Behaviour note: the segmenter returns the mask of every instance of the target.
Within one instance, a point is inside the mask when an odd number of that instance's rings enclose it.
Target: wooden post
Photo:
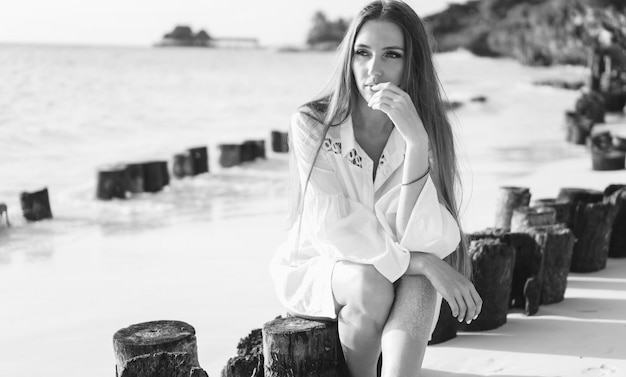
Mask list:
[[[456,337],[457,335],[458,322],[457,318],[453,317],[450,307],[446,300],[442,300],[438,320],[428,345],[433,345],[445,342]]]
[[[141,355],[134,357],[128,361],[125,367],[118,377],[208,377],[208,374],[200,367],[194,366],[192,358],[189,353],[173,352],[157,352],[155,353]]]
[[[154,193],[162,190],[164,186],[169,185],[169,174],[167,166],[167,161],[150,161],[143,163],[143,174],[144,192],[149,192]]]
[[[604,123],[605,115],[605,107],[604,100],[601,95],[597,92],[584,93],[583,95],[576,100],[575,104],[575,108],[576,112],[580,114],[588,117],[593,120],[594,123]]]
[[[276,131],[272,131],[271,134],[272,151],[280,153],[286,153],[289,151],[288,136],[287,132]]]
[[[240,147],[241,153],[241,162],[246,162],[253,161],[255,158],[255,152],[254,145],[248,142],[243,142]]]
[[[263,339],[264,371],[264,377],[339,377],[343,358],[339,340],[336,322],[314,321],[296,317],[288,317],[276,319],[265,324],[262,329]]]
[[[569,220],[567,224],[570,229],[572,229],[574,224],[575,218],[576,208],[579,202],[592,203],[603,200],[603,192],[597,190],[593,190],[580,188],[561,188],[557,196],[556,201],[562,203],[567,203],[569,207],[569,215],[567,216]]]
[[[265,140],[248,140],[243,143],[243,145],[250,145],[250,147],[252,151],[253,159],[260,158],[265,159],[266,157],[265,146]]]
[[[612,148],[612,137],[610,131],[604,131],[602,132],[596,132],[590,137],[589,142],[589,147],[596,148],[602,150],[607,150]]]
[[[12,226],[10,224],[8,210],[8,206],[4,203],[0,203],[0,220],[4,215],[6,218],[6,223],[7,227],[8,227]]]
[[[237,356],[229,359],[226,365],[222,370],[221,377],[264,377],[264,367],[262,331],[260,328],[252,330],[248,336],[240,340],[237,346]]]
[[[591,151],[592,165],[592,169],[596,171],[603,171],[622,170],[626,168],[626,152],[614,149],[610,149],[604,150],[597,148],[592,148]]]
[[[173,165],[173,173],[174,177],[179,178],[183,178],[187,176],[193,176],[193,169],[191,156],[187,153],[174,154]]]
[[[190,368],[199,368],[195,330],[192,326],[184,322],[179,321],[161,320],[135,324],[117,331],[112,338],[116,361],[116,376],[120,377],[125,376],[123,373],[129,362],[137,357],[150,356],[156,353],[187,354],[187,363]],[[140,359],[134,369],[145,369],[156,368],[159,363],[168,363],[163,357],[149,358]],[[190,369],[186,373],[189,375]]]
[[[502,229],[496,228],[488,228],[482,231],[471,233],[469,236],[471,240],[491,239],[509,245],[515,249],[515,258],[511,286],[511,291],[509,301],[509,307],[524,309],[524,313],[528,316],[536,314],[539,309],[542,279],[543,256],[540,251],[538,246],[532,236],[527,233],[519,232],[507,232]]]
[[[194,176],[200,174],[209,172],[208,159],[208,149],[205,145],[204,147],[200,147],[190,148],[187,151],[189,156],[191,167],[191,173],[190,175]]]
[[[509,233],[504,236],[504,241],[515,249],[515,259],[511,287],[509,306],[515,308],[522,308],[527,316],[533,315],[537,313],[541,300],[540,301],[541,286],[543,282],[542,278],[543,256],[535,240],[527,233]]]
[[[609,204],[612,208],[613,216],[612,228],[609,246],[609,251],[608,256],[612,258],[622,258],[626,257],[626,185],[609,185],[604,192],[604,202]]]
[[[97,198],[103,200],[108,200],[115,198],[125,199],[130,182],[129,175],[125,165],[115,165],[103,168],[98,171],[96,195]]]
[[[497,328],[506,323],[506,317],[508,313],[515,256],[515,249],[511,246],[494,239],[482,239],[470,241],[469,253],[475,270],[474,279],[474,284],[483,301],[482,311],[478,318],[468,325],[464,323],[460,325],[460,329],[467,331],[483,331]]]
[[[500,187],[497,198],[496,209],[496,216],[495,227],[508,230],[511,226],[511,219],[513,211],[516,208],[529,205],[531,195],[529,189],[524,187]]]
[[[569,272],[575,239],[573,233],[563,224],[534,227],[527,230],[536,242],[543,257],[543,262],[541,274],[541,304],[551,304],[561,302],[563,299],[567,284],[567,277]]]
[[[574,247],[571,264],[570,271],[575,272],[593,272],[605,269],[608,256],[608,250],[612,226],[610,216],[610,206],[606,203],[589,203],[579,202],[576,207],[574,222],[572,229],[577,240]]]
[[[546,198],[544,199],[540,199],[534,200],[531,206],[534,207],[546,207],[551,208],[555,210],[555,224],[562,223],[566,224],[570,223],[570,203],[562,201],[558,201],[554,198]]]
[[[237,144],[219,144],[220,153],[219,162],[220,166],[225,168],[232,167],[238,165],[242,162],[241,157],[241,145]]]
[[[578,113],[573,111],[567,111],[565,114],[567,129],[566,140],[571,143],[579,145],[585,145],[590,132],[593,125],[593,121],[589,118]]]
[[[511,221],[511,232],[523,231],[531,227],[537,226],[550,225],[555,223],[556,216],[556,212],[553,208],[545,207],[532,207],[525,206],[514,209]]]
[[[610,91],[604,91],[600,92],[604,99],[607,112],[615,112],[619,113],[623,112],[626,101],[626,97],[625,93],[620,90],[614,90]]]
[[[141,163],[129,163],[125,165],[127,173],[128,185],[128,191],[133,194],[140,193],[144,192],[144,165]]]
[[[29,193],[23,191],[20,196],[21,207],[23,212],[23,216],[29,221],[35,221],[53,218],[50,206],[48,188],[41,189],[43,190]]]

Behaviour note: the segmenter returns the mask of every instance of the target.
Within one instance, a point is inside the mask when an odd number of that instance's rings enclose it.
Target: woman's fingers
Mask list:
[[[444,297],[450,306],[453,316],[457,318],[459,322],[465,322],[469,324],[471,321],[477,318],[482,308],[482,300],[471,282],[463,277],[460,280],[452,282],[453,286],[446,292],[441,292]]]
[[[476,304],[476,307],[474,315],[471,319],[476,319],[480,313],[482,309],[482,303],[483,305],[482,299],[478,293],[473,285],[472,286],[470,292],[472,298]]]

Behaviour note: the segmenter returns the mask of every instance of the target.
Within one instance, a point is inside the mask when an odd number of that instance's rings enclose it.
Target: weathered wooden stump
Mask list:
[[[190,159],[191,169],[191,173],[190,175],[194,176],[200,174],[209,172],[208,157],[208,148],[205,146],[199,147],[189,148],[187,151]]]
[[[530,234],[522,232],[508,232],[500,228],[487,228],[487,229],[469,234],[470,240],[491,239],[509,245],[515,249],[515,258],[512,277],[509,304],[509,308],[519,308],[524,309],[524,313],[528,316],[536,314],[539,308],[542,278],[543,256],[537,244]]]
[[[626,101],[626,93],[620,90],[614,91],[601,91],[600,93],[604,100],[607,113],[608,112],[623,112]]]
[[[343,356],[339,340],[336,322],[315,321],[294,317],[276,319],[265,324],[262,329],[263,337],[264,377],[339,377],[343,366]]]
[[[605,150],[597,148],[591,148],[592,170],[601,171],[622,170],[626,168],[626,152],[615,149],[607,149]]]
[[[252,159],[254,159],[260,158],[265,159],[266,157],[265,144],[265,140],[246,140],[248,141],[244,141],[243,145],[251,149]]]
[[[576,100],[575,104],[575,108],[576,112],[589,118],[595,123],[604,123],[605,119],[606,106],[604,102],[604,98],[598,92],[592,91],[593,92],[584,93]]]
[[[280,153],[286,153],[289,151],[288,134],[287,132],[275,131],[271,131],[271,137],[272,151]]]
[[[452,314],[451,309],[449,305],[446,300],[442,300],[441,306],[437,323],[430,340],[427,345],[433,345],[445,342],[456,337],[457,335],[458,321]]]
[[[9,227],[11,226],[9,218],[8,210],[8,206],[4,203],[0,203],[0,219],[2,219],[3,215],[6,219],[6,223],[7,227]]]
[[[577,240],[574,247],[570,269],[573,272],[593,272],[605,269],[608,256],[608,251],[612,227],[610,216],[611,206],[606,203],[589,203],[579,202],[576,206],[576,210],[572,230]]]
[[[513,210],[520,207],[529,205],[531,195],[529,189],[524,187],[500,187],[497,197],[496,208],[496,216],[495,227],[507,230],[511,228],[511,221]]]
[[[613,219],[611,235],[609,245],[609,251],[608,256],[612,258],[622,258],[626,257],[626,185],[609,185],[604,192],[604,202],[609,204],[612,209],[612,215]]]
[[[584,116],[573,111],[567,111],[565,114],[567,129],[566,137],[566,141],[578,145],[585,145],[588,137],[593,126],[593,120],[588,117]]]
[[[555,212],[555,224],[562,223],[567,224],[570,222],[571,204],[565,201],[558,201],[554,198],[545,198],[543,199],[538,199],[533,201],[531,205],[533,207],[545,207],[552,208]]]
[[[474,284],[483,301],[482,311],[478,318],[468,325],[464,323],[460,325],[460,329],[467,331],[483,331],[497,328],[506,323],[506,317],[508,313],[515,256],[515,249],[511,246],[494,239],[483,239],[470,242],[469,253],[475,270],[474,279]]]
[[[241,154],[241,162],[249,162],[254,160],[255,158],[255,151],[253,143],[245,142],[243,143],[242,143],[240,148]]]
[[[208,374],[201,368],[194,365],[190,353],[172,352],[159,352],[150,354],[136,356],[129,360],[119,377],[208,377]]]
[[[97,181],[96,198],[103,200],[109,200],[113,198],[125,199],[126,195],[129,190],[130,182],[129,174],[125,165],[115,165],[102,168],[98,171]]]
[[[610,131],[603,131],[601,132],[594,132],[589,139],[589,146],[590,148],[594,147],[602,150],[606,150],[612,148],[612,137]]]
[[[37,221],[45,219],[49,219],[53,217],[52,215],[49,198],[48,189],[44,188],[42,190],[30,193],[26,192],[21,192],[20,199],[23,216],[29,221]]]
[[[571,230],[567,229],[564,224],[553,225],[534,227],[527,230],[536,242],[543,257],[543,263],[541,275],[541,304],[551,304],[561,302],[563,299],[567,284],[567,277],[569,273],[575,238]]]
[[[142,163],[143,167],[143,178],[144,192],[148,192],[152,193],[161,191],[163,188],[169,184],[169,173],[167,165],[167,161],[151,161]]]
[[[144,373],[152,369],[166,368],[181,356],[169,355],[155,357],[150,355],[166,353],[173,354],[184,354],[185,363],[190,368],[187,372],[187,377],[190,373],[192,368],[199,368],[195,330],[192,326],[184,322],[179,321],[161,320],[135,324],[117,331],[112,338],[116,361],[116,376],[141,376],[145,374],[124,374],[127,365],[131,360],[136,359],[132,367],[133,373]],[[139,360],[135,358],[145,356]]]
[[[556,212],[553,208],[545,207],[531,207],[525,206],[514,209],[511,221],[511,232],[524,231],[531,227],[537,226],[550,225],[555,223],[556,217]]]
[[[536,242],[528,233],[509,233],[504,236],[504,242],[515,249],[515,259],[511,287],[509,306],[513,308],[519,308],[524,309],[524,313],[528,316],[536,314],[539,308],[540,302],[540,293],[542,281],[543,256]],[[538,290],[529,289],[529,283],[531,288],[538,287]]]
[[[562,203],[566,203],[569,207],[569,212],[567,225],[571,229],[573,228],[577,204],[580,202],[591,203],[603,201],[603,192],[595,190],[580,188],[561,188],[557,196],[556,201]]]
[[[566,201],[569,202],[579,202],[581,201],[589,203],[598,202],[602,200],[604,195],[602,191],[590,189],[580,188],[561,188],[556,199],[557,201],[562,202]]]
[[[140,163],[129,163],[125,165],[127,173],[128,183],[128,191],[133,194],[140,193],[144,192],[144,164]]]
[[[220,166],[225,168],[232,167],[238,165],[242,162],[241,149],[241,144],[219,144],[220,153],[219,162]]]
[[[255,329],[246,337],[241,339],[237,346],[237,355],[229,359],[226,365],[221,372],[221,377],[264,377],[264,371],[262,329]]]
[[[172,172],[174,177],[179,178],[183,178],[187,176],[193,176],[193,168],[192,161],[191,157],[189,153],[180,153],[174,155],[173,162]]]

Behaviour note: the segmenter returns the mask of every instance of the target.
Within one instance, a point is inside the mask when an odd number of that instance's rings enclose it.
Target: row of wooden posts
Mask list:
[[[566,140],[571,143],[579,145],[588,145],[590,152],[592,169],[600,171],[609,170],[622,170],[626,168],[626,137],[612,135],[609,131],[593,132],[594,126],[605,122],[605,116],[606,112],[622,113],[626,99],[626,93],[589,92],[582,95],[576,102],[574,111],[566,111],[565,115],[566,127]]]
[[[145,192],[153,193],[160,191],[170,183],[170,173],[167,160],[155,160],[134,163],[123,163],[107,166],[98,170],[96,193],[97,199],[106,200],[115,198],[124,199],[130,198],[134,194]],[[260,158],[266,159],[265,140],[249,140],[239,144],[222,144],[218,145],[220,152],[219,162],[220,166],[226,168],[231,167]],[[172,175],[176,178],[192,177],[209,171],[208,147],[194,147],[173,156]],[[32,192],[22,192],[19,197],[24,218],[29,221],[36,221],[53,218],[50,202],[48,187]],[[271,131],[271,143],[272,151],[276,153],[287,153],[289,149],[287,132],[279,131]],[[0,220],[5,219],[6,226],[10,226],[8,207],[5,203],[0,203]]]
[[[497,199],[494,227],[469,234],[469,253],[474,269],[473,283],[483,299],[483,308],[479,317],[470,324],[461,324],[453,317],[447,302],[443,302],[436,327],[429,344],[439,344],[457,336],[457,331],[482,331],[494,329],[506,323],[508,311],[519,307],[525,315],[535,315],[541,306],[561,302],[564,298],[569,272],[594,272],[605,268],[609,257],[626,258],[626,185],[618,184],[606,187],[604,191],[576,188],[562,188],[555,198],[531,200],[531,189],[523,187],[501,187]],[[237,347],[237,356],[229,360],[221,373],[221,377],[280,377],[319,376],[337,377],[348,375],[341,349],[336,322],[310,320],[291,316],[275,318],[241,340]],[[162,332],[159,321],[130,326],[150,335],[150,347],[134,352],[122,351],[130,348],[120,346],[119,334],[124,333],[134,342],[141,337],[128,334],[128,330],[122,328],[114,337],[118,376],[135,376],[124,372],[131,362],[133,368],[174,364],[173,360],[190,360],[186,372],[198,367],[196,354],[183,357],[178,353],[195,351],[195,346],[180,346],[183,351],[171,349],[170,335],[162,341],[167,347],[157,346],[153,334]],[[189,325],[179,327],[187,335]]]
[[[118,164],[101,169],[98,171],[97,198],[104,200],[115,198],[125,199],[142,192],[160,192],[170,181],[168,161],[162,160],[145,162]],[[219,165],[223,168],[230,168],[259,158],[266,159],[266,153],[265,140],[248,140],[238,144],[219,144]],[[188,148],[185,152],[174,155],[172,173],[177,179],[209,172],[208,147]],[[287,133],[280,131],[271,131],[271,137],[272,151],[276,153],[288,153]]]

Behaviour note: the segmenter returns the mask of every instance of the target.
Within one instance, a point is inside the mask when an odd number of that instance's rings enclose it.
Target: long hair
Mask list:
[[[362,26],[370,20],[391,22],[399,26],[403,33],[405,50],[404,66],[401,87],[410,96],[427,132],[433,155],[431,170],[431,177],[439,194],[439,199],[453,216],[461,229],[457,196],[461,197],[459,176],[454,143],[454,136],[443,103],[440,90],[441,85],[432,60],[431,42],[432,38],[421,20],[410,6],[399,0],[376,0],[365,6],[351,23],[339,48],[339,61],[335,73],[326,90],[320,97],[302,106],[299,111],[317,121],[309,123],[317,125],[323,129],[310,130],[313,135],[321,135],[313,162],[317,157],[328,129],[342,124],[351,113],[360,94],[352,72],[353,51],[356,38]],[[471,268],[467,255],[467,242],[461,231],[461,242],[456,251],[446,260],[460,272],[467,276],[471,276]],[[292,221],[298,218],[303,208],[303,201],[312,171],[311,165],[303,191],[299,186],[295,197],[296,205],[292,207]]]

